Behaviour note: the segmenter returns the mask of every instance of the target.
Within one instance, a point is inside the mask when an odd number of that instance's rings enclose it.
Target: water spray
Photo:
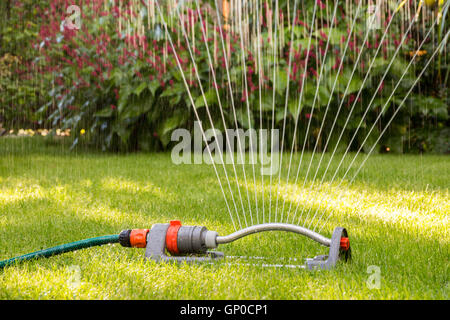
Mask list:
[[[329,255],[320,255],[310,259],[306,259],[305,268],[310,270],[319,269],[332,269],[339,260],[346,262],[351,259],[351,252],[348,234],[345,228],[337,227],[330,238],[303,227],[291,224],[281,223],[266,223],[251,226],[222,237],[215,231],[211,231],[203,226],[183,226],[180,221],[174,220],[169,223],[155,224],[149,229],[132,229],[124,230],[118,234],[87,239],[42,250],[5,260],[0,262],[0,269],[21,262],[34,259],[48,257],[85,248],[107,244],[118,243],[124,247],[145,248],[145,258],[161,263],[167,262],[186,263],[212,262],[225,259],[224,253],[212,250],[223,244],[230,243],[249,235],[256,233],[270,231],[281,231],[297,233],[317,242],[324,246],[329,247]]]

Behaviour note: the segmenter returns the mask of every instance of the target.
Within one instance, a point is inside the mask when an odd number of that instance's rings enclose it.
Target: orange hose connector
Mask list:
[[[139,248],[145,248],[147,243],[147,235],[149,231],[149,229],[132,229],[130,235],[130,243],[132,247]]]

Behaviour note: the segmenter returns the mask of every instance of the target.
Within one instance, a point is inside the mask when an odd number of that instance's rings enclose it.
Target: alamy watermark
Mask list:
[[[272,175],[277,173],[280,165],[279,144],[279,129],[261,129],[257,130],[253,129],[249,129],[245,131],[242,129],[226,129],[224,133],[217,129],[209,129],[203,132],[200,122],[196,121],[194,122],[193,138],[191,132],[186,129],[177,129],[172,132],[171,141],[178,142],[172,149],[171,157],[174,164],[200,164],[204,163],[209,164],[248,164],[259,165],[261,170],[261,175]],[[204,146],[204,140],[208,143]]]
[[[81,29],[81,10],[79,6],[75,5],[71,5],[66,9],[66,13],[70,15],[65,18],[64,22],[64,26],[68,28],[70,30],[77,30]]]
[[[377,0],[377,3],[373,5],[373,4],[368,5],[367,12],[367,16],[366,25],[369,30],[376,30],[381,29],[381,14],[380,5]]]
[[[380,289],[381,285],[381,270],[379,266],[373,265],[371,265],[367,267],[367,273],[370,274],[366,282],[367,287],[370,289]]]
[[[67,281],[67,286],[71,289],[77,289],[81,284],[81,269],[79,265],[70,265],[68,269],[70,276],[68,280]]]

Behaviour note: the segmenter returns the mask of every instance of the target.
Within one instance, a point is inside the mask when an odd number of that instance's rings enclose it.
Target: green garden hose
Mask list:
[[[68,252],[101,245],[112,243],[119,243],[119,235],[107,235],[98,237],[86,239],[49,248],[20,256],[1,261],[0,262],[0,269],[3,269],[4,267],[25,261],[40,258],[45,258],[64,253]]]

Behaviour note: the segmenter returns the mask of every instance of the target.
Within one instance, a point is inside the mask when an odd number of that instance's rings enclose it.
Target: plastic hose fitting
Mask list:
[[[166,224],[167,228],[164,237],[165,247],[172,255],[195,254],[205,254],[208,249],[217,247],[216,239],[218,235],[216,231],[209,231],[205,226],[182,226],[180,221],[176,220],[172,220],[169,224]],[[119,243],[125,247],[146,248],[149,229],[127,229],[119,233]]]
[[[130,238],[131,229],[128,229],[121,231],[119,235],[119,243],[124,247],[131,247]]]
[[[202,226],[182,226],[180,221],[176,220],[170,221],[170,223],[166,235],[166,247],[169,252],[174,255],[181,254],[205,254],[208,248],[216,248],[217,246],[216,240],[217,233],[213,231],[208,231],[206,227]]]
[[[170,223],[166,233],[166,246],[167,250],[173,254],[178,254],[180,253],[178,249],[178,234],[179,230],[181,227],[181,222],[178,220],[171,220]]]
[[[119,242],[122,246],[126,247],[145,248],[147,244],[147,235],[149,231],[149,229],[127,229],[129,230],[124,230],[120,232],[119,237]]]

